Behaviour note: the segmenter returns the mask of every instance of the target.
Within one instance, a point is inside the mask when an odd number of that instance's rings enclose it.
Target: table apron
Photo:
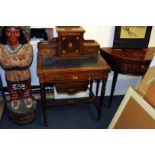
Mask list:
[[[83,73],[77,72],[79,73],[59,73],[55,74],[51,73],[41,74],[39,75],[39,79],[40,83],[52,83],[60,81],[80,81],[95,80],[104,80],[104,79],[106,80],[108,76],[108,73],[102,72],[87,72]]]

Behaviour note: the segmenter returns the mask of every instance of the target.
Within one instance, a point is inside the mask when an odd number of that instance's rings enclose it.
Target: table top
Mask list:
[[[76,57],[68,58],[44,56],[38,56],[37,69],[38,73],[52,72],[57,71],[63,71],[65,70],[72,71],[76,72],[74,71],[109,71],[110,69],[109,65],[106,62],[100,55],[86,55],[88,56]]]
[[[80,26],[58,26],[57,25],[56,30],[58,33],[61,32],[69,33],[74,32],[79,32],[83,33],[86,31]]]
[[[107,54],[112,56],[116,58],[129,60],[134,61],[151,61],[153,57],[153,56],[155,53],[155,47],[148,47],[150,48],[134,49],[122,49],[106,48],[101,48],[101,52],[105,52]]]
[[[63,59],[59,57],[50,57],[46,56],[42,57],[42,68],[44,69],[61,68],[71,68],[88,67],[95,67],[104,66],[104,64],[99,62],[98,57],[95,57],[91,55],[87,55],[89,56],[81,57],[71,58],[67,58]]]

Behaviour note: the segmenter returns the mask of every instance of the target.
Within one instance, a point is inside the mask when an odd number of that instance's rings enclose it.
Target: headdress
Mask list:
[[[22,33],[23,32],[25,38],[29,43],[30,39],[31,27],[29,26],[0,26],[0,37],[2,33],[2,32],[5,27],[16,27],[20,29],[21,29]]]
[[[30,39],[31,27],[29,26],[20,26],[20,28],[22,31],[27,41],[30,41]]]

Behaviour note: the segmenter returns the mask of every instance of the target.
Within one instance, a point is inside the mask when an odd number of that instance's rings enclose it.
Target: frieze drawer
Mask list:
[[[103,78],[101,79],[107,78],[107,74],[105,74],[101,72],[84,72],[86,73],[82,72],[83,73],[78,72],[76,73],[60,73],[52,74],[48,73],[44,75],[46,76],[43,76],[44,82],[48,81],[50,80],[51,82],[54,81],[52,82],[57,81],[65,81],[63,80],[68,81],[72,80],[75,81],[80,81],[88,79],[89,81],[92,77],[92,79],[99,79]]]

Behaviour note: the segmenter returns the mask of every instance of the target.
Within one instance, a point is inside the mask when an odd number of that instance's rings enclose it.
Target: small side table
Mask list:
[[[135,76],[144,75],[147,70],[155,52],[155,47],[150,47],[152,48],[134,49],[120,49],[106,48],[102,48],[100,49],[100,53],[102,56],[107,62],[111,68],[112,71],[114,71],[113,79],[112,84],[110,97],[108,105],[109,108],[111,106],[112,98],[114,93],[115,87],[117,80],[118,74],[131,75]]]

